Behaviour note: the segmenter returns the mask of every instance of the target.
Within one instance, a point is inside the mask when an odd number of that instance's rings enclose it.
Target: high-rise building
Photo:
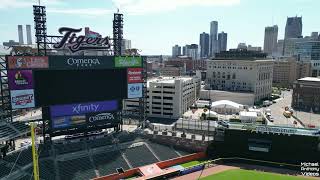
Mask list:
[[[277,45],[278,31],[278,27],[277,25],[273,25],[275,26],[265,27],[264,44],[264,52],[268,54],[268,55],[272,55],[276,53],[277,51]]]
[[[200,49],[200,57],[203,58],[209,57],[209,34],[204,32],[201,34],[200,35],[200,43],[199,41]]]
[[[199,49],[197,44],[191,44],[191,46],[190,44],[186,50],[186,56],[191,57],[193,61],[194,60],[200,59],[199,58]]]
[[[24,44],[23,35],[23,26],[22,25],[18,25],[18,33],[19,43],[20,45]]]
[[[219,53],[221,51],[226,51],[227,49],[227,33],[224,33],[222,30],[222,32],[218,34],[218,49]]]
[[[262,48],[258,46],[254,46],[248,45],[247,50],[250,51],[261,51],[262,49]]]
[[[122,39],[121,48],[121,54],[124,54],[125,50],[130,49],[131,49],[131,40],[126,39]]]
[[[30,45],[32,44],[32,40],[31,36],[32,38],[31,33],[31,25],[26,25],[26,32],[27,40],[27,44]]]
[[[290,38],[298,38],[302,37],[302,17],[297,17],[298,16],[294,17],[288,17],[287,20],[285,30],[285,39]]]
[[[181,46],[176,45],[172,47],[172,57],[176,57],[181,55]]]
[[[247,47],[246,43],[239,43],[237,47],[237,49],[247,49]]]
[[[311,38],[314,39],[318,39],[318,35],[319,37],[318,32],[312,32],[311,34]]]
[[[316,77],[320,76],[320,41],[308,40],[310,41],[305,41],[296,43],[295,49],[295,53],[298,57],[300,61],[304,61],[312,63],[311,64],[311,75],[312,77]]]
[[[212,21],[210,24],[210,32],[209,47],[210,47],[209,54],[211,57],[215,55],[218,51],[218,42],[217,38],[218,28],[218,22],[216,21]]]

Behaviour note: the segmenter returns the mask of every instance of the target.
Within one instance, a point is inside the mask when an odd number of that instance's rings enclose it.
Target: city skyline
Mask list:
[[[218,32],[224,31],[228,33],[228,48],[236,48],[238,43],[242,42],[256,46],[263,47],[264,33],[264,28],[273,25],[278,25],[279,29],[278,35],[278,39],[283,39],[287,17],[302,16],[303,20],[303,28],[302,32],[303,36],[308,36],[314,31],[320,32],[320,24],[314,23],[317,18],[317,11],[316,7],[319,7],[320,3],[308,0],[304,1],[300,0],[284,1],[279,2],[274,0],[270,1],[261,1],[259,4],[252,0],[206,1],[197,1],[195,0],[186,2],[178,0],[172,1],[151,1],[154,3],[144,0],[128,0],[125,2],[121,0],[106,1],[102,0],[94,0],[95,3],[91,2],[81,1],[75,4],[68,0],[52,0],[41,2],[47,6],[47,16],[48,34],[53,35],[58,35],[58,27],[65,26],[79,28],[89,27],[93,30],[103,35],[112,35],[112,25],[113,13],[117,11],[117,7],[120,7],[120,12],[124,14],[124,38],[132,40],[132,47],[141,49],[143,55],[158,54],[170,55],[172,50],[172,45],[199,44],[199,34],[203,32],[210,33],[210,21],[218,21],[219,25]],[[1,39],[1,43],[12,39],[18,42],[17,24],[31,24],[32,35],[34,34],[32,8],[32,4],[36,4],[37,1],[32,2],[24,0],[18,0],[12,1],[2,0],[0,7],[0,12],[6,13],[9,18],[3,18],[0,24],[0,32],[5,39]],[[256,16],[257,12],[262,16]],[[81,18],[80,22],[75,19]]]

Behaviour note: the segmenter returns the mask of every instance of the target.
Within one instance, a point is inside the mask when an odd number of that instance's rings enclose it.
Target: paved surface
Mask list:
[[[269,109],[271,110],[271,117],[274,118],[274,122],[268,122],[268,125],[276,125],[292,127],[303,127],[297,120],[297,125],[294,124],[295,119],[293,117],[289,118],[286,118],[283,114],[284,110],[285,112],[285,107],[287,106],[291,107],[292,94],[292,90],[290,91],[282,91],[281,98],[277,99],[276,102],[277,103],[274,103],[268,107],[263,107],[262,109],[264,113],[264,110]]]

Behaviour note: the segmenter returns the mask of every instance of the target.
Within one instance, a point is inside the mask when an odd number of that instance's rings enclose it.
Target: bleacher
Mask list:
[[[0,125],[0,139],[4,138],[5,139],[9,139],[15,137],[17,134],[17,132],[13,129],[7,126],[7,124],[4,124]]]
[[[56,151],[57,155],[58,154],[73,153],[74,152],[80,151],[85,149],[84,144],[85,146],[84,142],[72,142],[74,143],[60,144],[55,144],[54,147]]]
[[[116,169],[118,168],[122,168],[125,170],[129,169],[129,167],[121,155],[119,151],[111,151],[113,152],[109,152],[98,154],[93,155],[93,160],[96,167],[99,172],[100,176],[107,175],[113,173],[117,173]]]
[[[106,137],[100,138],[93,140],[87,141],[88,145],[88,147],[95,148],[104,146],[113,144],[112,140],[113,140],[112,136],[108,136]]]
[[[22,133],[29,131],[30,131],[30,127],[23,122],[14,122],[10,123],[11,125]]]
[[[0,178],[7,176],[10,172],[11,168],[11,167],[8,166],[10,165],[2,160],[0,160]]]
[[[55,180],[56,176],[56,169],[55,171],[54,161],[50,159],[45,159],[47,160],[39,160],[39,175],[41,180]],[[29,173],[29,180],[30,180],[31,175],[33,180],[33,168],[32,166],[25,171],[28,173]]]
[[[71,160],[62,161],[58,161],[58,167],[60,174],[60,180],[85,180],[91,179],[95,177],[96,177],[96,175],[94,171],[94,167],[92,167],[90,160],[88,156],[84,156],[86,157],[83,157]]]
[[[178,157],[180,156],[173,150],[175,149],[173,149],[168,146],[163,145],[150,142],[147,142],[148,144],[153,150],[160,159],[162,161]]]
[[[28,149],[23,149],[19,151],[14,152],[7,155],[4,159],[4,160],[8,162],[15,163],[15,162],[19,165],[24,166],[29,164],[32,163],[32,153],[31,148],[26,148]]]
[[[125,149],[124,152],[125,155],[130,162],[130,164],[134,167],[138,167],[154,163],[158,161],[154,155],[152,153],[146,146],[147,145],[144,145],[140,146],[134,147],[127,149]]]

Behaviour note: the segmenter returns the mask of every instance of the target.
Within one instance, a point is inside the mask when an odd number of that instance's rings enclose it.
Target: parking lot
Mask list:
[[[283,114],[284,111],[286,106],[287,106],[291,107],[292,95],[292,90],[290,91],[282,91],[281,94],[280,98],[276,100],[276,103],[274,103],[268,107],[264,107],[262,108],[263,110],[270,109],[271,111],[271,116],[274,120],[275,121],[271,123],[269,122],[270,125],[274,124],[275,125],[287,126],[294,127],[303,127],[303,125],[301,124],[292,117],[290,118],[286,118]],[[311,124],[312,124],[319,127],[320,125],[320,115],[311,113],[298,111],[294,111],[293,115],[295,116],[306,125]],[[295,126],[294,121],[298,122]]]

